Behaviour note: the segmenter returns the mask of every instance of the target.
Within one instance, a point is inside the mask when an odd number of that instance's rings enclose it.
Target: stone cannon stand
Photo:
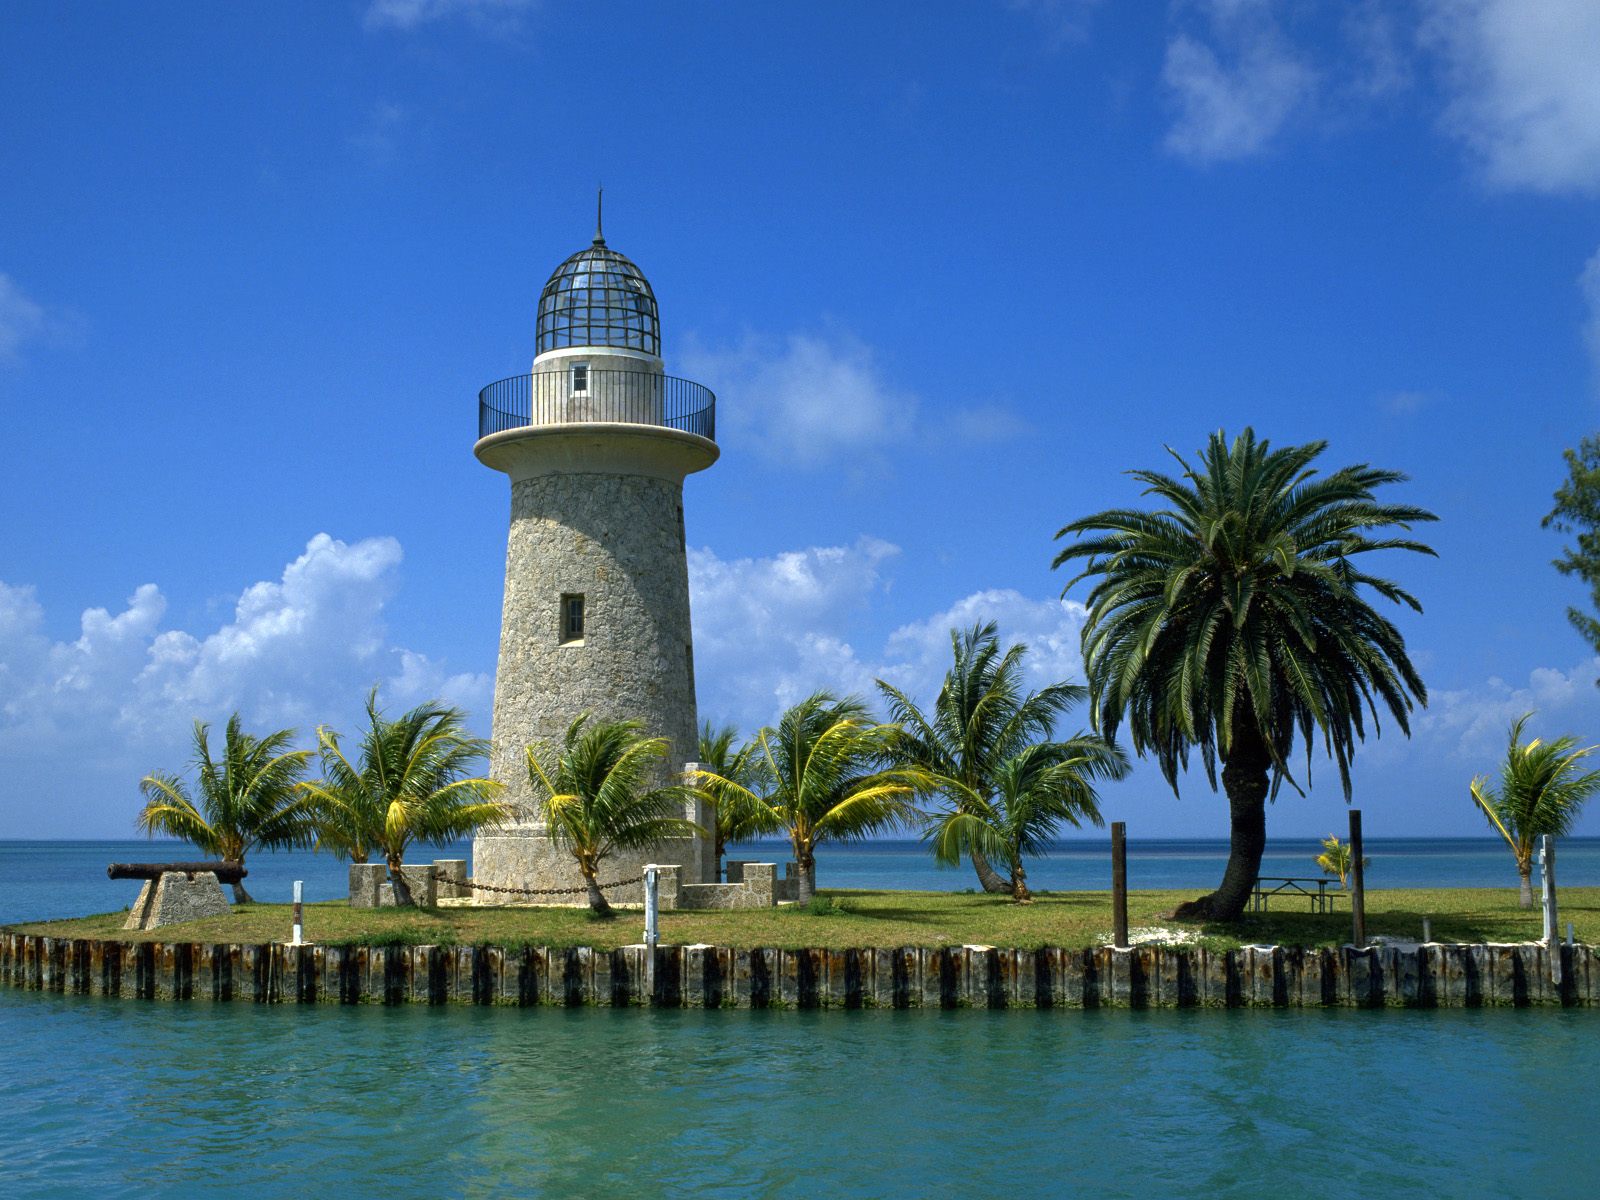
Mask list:
[[[145,882],[124,926],[124,930],[148,930],[214,916],[226,915],[231,909],[216,875],[210,872],[164,872],[157,878]]]

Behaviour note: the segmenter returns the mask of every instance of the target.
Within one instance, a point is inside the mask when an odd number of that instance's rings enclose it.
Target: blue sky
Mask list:
[[[130,831],[140,773],[182,764],[189,721],[241,711],[253,726],[352,724],[372,682],[396,705],[442,693],[488,722],[508,511],[504,479],[472,459],[477,387],[527,368],[538,288],[591,234],[595,183],[606,183],[608,241],[642,266],[660,298],[667,367],[717,390],[723,461],[686,485],[701,714],[753,728],[817,685],[860,690],[882,675],[926,695],[942,669],[950,626],[989,616],[1033,646],[1038,680],[1078,673],[1079,607],[1060,603],[1051,534],[1071,518],[1138,498],[1124,472],[1248,423],[1278,443],[1328,439],[1327,464],[1370,460],[1414,477],[1393,496],[1434,509],[1439,559],[1389,562],[1427,611],[1399,618],[1433,698],[1409,742],[1389,734],[1359,752],[1355,791],[1370,834],[1480,834],[1466,783],[1493,765],[1512,716],[1537,708],[1536,729],[1600,739],[1599,667],[1562,617],[1582,591],[1549,568],[1561,539],[1540,529],[1566,448],[1595,426],[1600,360],[1600,13],[1588,2],[1277,4],[1256,0],[889,5],[601,4],[383,0],[246,6],[11,3],[0,19],[0,738],[0,836],[116,836]],[[1104,797],[1133,836],[1221,835],[1225,809],[1196,773],[1177,802],[1148,767]],[[1281,836],[1344,828],[1334,771],[1318,767],[1309,797],[1284,796],[1268,819]]]

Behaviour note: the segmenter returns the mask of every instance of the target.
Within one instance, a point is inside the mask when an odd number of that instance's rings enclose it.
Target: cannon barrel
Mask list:
[[[164,873],[181,873],[191,876],[198,873],[210,872],[216,875],[219,883],[232,884],[240,882],[249,873],[242,863],[230,861],[207,862],[113,863],[108,866],[108,877],[113,880],[122,879],[156,880]]]

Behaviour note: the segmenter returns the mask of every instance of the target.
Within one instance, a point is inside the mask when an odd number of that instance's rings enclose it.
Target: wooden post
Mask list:
[[[1113,944],[1118,949],[1129,948],[1127,901],[1125,822],[1113,822],[1111,826],[1112,848],[1112,893],[1114,929],[1113,934]]]
[[[1353,808],[1349,814],[1349,839],[1352,858],[1351,869],[1351,890],[1353,933],[1353,944],[1361,950],[1367,946],[1364,904],[1364,880],[1361,811]]]
[[[303,882],[296,880],[293,886],[293,934],[292,945],[298,946],[303,944],[303,911],[302,907],[303,893]]]

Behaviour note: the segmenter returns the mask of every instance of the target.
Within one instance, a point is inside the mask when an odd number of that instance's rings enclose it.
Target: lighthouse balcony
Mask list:
[[[689,380],[644,370],[585,370],[580,373],[568,370],[539,372],[505,378],[483,388],[479,394],[479,438],[523,427],[581,423],[619,423],[661,426],[715,440],[715,395],[709,388]]]

